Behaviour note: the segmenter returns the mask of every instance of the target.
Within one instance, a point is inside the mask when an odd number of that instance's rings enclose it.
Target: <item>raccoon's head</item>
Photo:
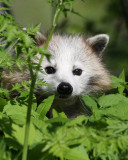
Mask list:
[[[108,43],[109,39],[108,35],[104,34],[102,34],[86,39],[82,36],[53,35],[48,47],[48,50],[52,55],[49,61],[45,56],[42,63],[42,69],[44,70],[45,74],[44,74],[40,72],[38,75],[38,79],[43,79],[48,83],[52,85],[48,86],[39,86],[41,95],[54,94],[59,98],[68,98],[82,95],[87,94],[93,94],[108,88],[110,87],[110,79],[109,74],[101,62],[101,55],[105,48]],[[43,42],[42,40],[42,44],[43,46]]]

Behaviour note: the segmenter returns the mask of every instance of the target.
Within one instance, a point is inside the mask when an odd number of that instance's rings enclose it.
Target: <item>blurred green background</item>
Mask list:
[[[86,0],[83,2],[80,0],[76,0],[74,4],[74,10],[80,13],[84,18],[81,18],[81,17],[71,13],[69,13],[67,18],[65,18],[63,14],[60,16],[59,21],[57,28],[57,31],[63,33],[67,32],[65,33],[75,34],[82,33],[86,36],[97,35],[95,34],[105,33],[110,35],[110,41],[105,53],[104,56],[103,60],[110,71],[113,74],[117,75],[124,69],[126,74],[128,75],[128,26],[126,22],[128,21],[123,5],[122,6],[123,1],[127,1],[128,4],[128,0]],[[50,30],[52,24],[52,20],[54,15],[54,11],[55,11],[50,5],[47,0],[15,0],[12,6],[12,10],[16,20],[21,26],[25,27],[28,25],[34,25],[40,23],[41,23],[41,32],[45,34],[46,33]]]

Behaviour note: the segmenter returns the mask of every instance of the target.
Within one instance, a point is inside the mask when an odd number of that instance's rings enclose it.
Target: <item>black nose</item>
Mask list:
[[[62,95],[70,95],[72,93],[73,89],[73,88],[70,84],[66,82],[63,82],[59,84],[57,88],[58,93]]]

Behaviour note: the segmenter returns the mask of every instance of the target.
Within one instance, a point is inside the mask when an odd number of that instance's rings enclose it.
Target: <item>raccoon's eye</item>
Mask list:
[[[48,74],[54,74],[56,71],[57,70],[53,67],[49,66],[45,68],[45,72]]]
[[[73,73],[73,75],[78,75],[79,77],[82,73],[82,70],[80,69],[76,69],[72,71]]]

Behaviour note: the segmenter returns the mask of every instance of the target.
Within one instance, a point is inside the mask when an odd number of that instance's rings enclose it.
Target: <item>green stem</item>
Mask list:
[[[37,76],[39,71],[40,66],[42,62],[44,55],[42,54],[37,67],[36,70],[35,74],[33,75],[32,67],[31,64],[30,59],[28,60],[29,64],[29,68],[31,77],[31,83],[29,96],[28,101],[28,106],[27,113],[26,122],[25,133],[24,142],[23,151],[22,160],[27,160],[28,145],[29,133],[30,124],[31,116],[31,111],[33,98],[34,90],[35,85]],[[49,35],[46,43],[44,47],[44,49],[47,49],[48,47],[48,45],[55,29],[59,15],[60,15],[61,9],[58,7],[55,14],[52,27],[51,31]]]
[[[59,14],[60,16],[61,9],[58,7],[55,14],[53,21],[53,24],[49,35],[45,45],[44,47],[45,51],[48,47],[48,45],[52,36],[56,26],[58,20]],[[35,75],[37,77],[39,70],[41,64],[43,59],[44,55],[42,54],[37,67]]]
[[[37,79],[33,78],[35,79],[31,81],[31,86],[29,95],[28,106],[27,115],[26,122],[25,133],[24,142],[23,153],[22,160],[26,160],[27,159],[27,155],[28,145],[29,135],[30,121],[31,114],[32,102],[34,90],[35,80]]]
[[[31,83],[30,91],[28,101],[28,107],[26,121],[25,133],[24,142],[23,155],[22,160],[26,160],[27,158],[27,153],[28,145],[29,135],[30,121],[31,114],[32,102],[34,90],[34,88],[36,80],[35,76],[33,74],[32,65],[31,64],[31,60],[29,56],[28,60],[28,64],[31,77],[32,78]]]

